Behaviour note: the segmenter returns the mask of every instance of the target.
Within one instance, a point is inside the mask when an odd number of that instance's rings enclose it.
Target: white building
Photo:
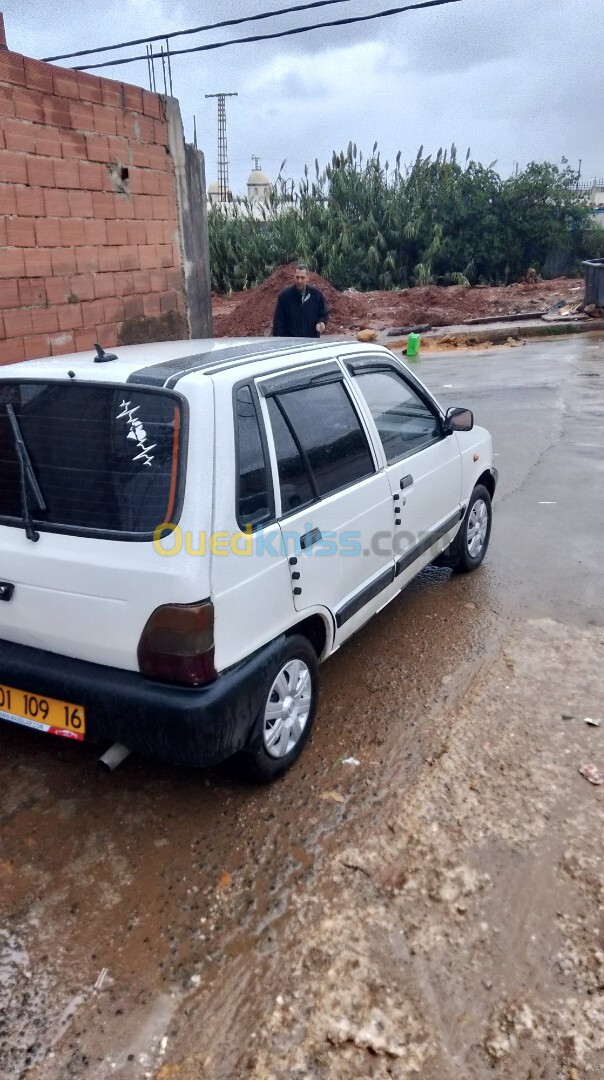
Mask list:
[[[239,196],[233,196],[232,192],[228,190],[226,202],[220,199],[220,187],[217,181],[212,182],[208,188],[207,197],[208,207],[221,205],[227,213],[233,213],[236,207],[238,213],[251,215],[253,217],[263,217],[263,208],[268,205],[272,188],[271,182],[265,172],[259,168],[254,168],[247,179],[247,195],[243,197]]]

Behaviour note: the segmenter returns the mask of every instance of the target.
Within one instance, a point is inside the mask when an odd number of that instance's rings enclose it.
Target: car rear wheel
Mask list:
[[[317,709],[319,689],[317,656],[308,639],[300,635],[285,638],[282,651],[266,680],[264,704],[256,721],[249,744],[241,756],[244,770],[248,776],[256,781],[267,782],[283,774],[298,757],[308,739]]]

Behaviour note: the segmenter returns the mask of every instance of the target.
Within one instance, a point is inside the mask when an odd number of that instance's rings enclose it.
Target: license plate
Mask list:
[[[0,720],[5,720],[47,733],[78,740],[83,740],[85,735],[85,709],[80,706],[6,686],[0,684]]]

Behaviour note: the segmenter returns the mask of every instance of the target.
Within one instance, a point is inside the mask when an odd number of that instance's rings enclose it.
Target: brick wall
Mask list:
[[[173,159],[169,150],[164,100],[141,88],[50,65],[0,48],[0,363],[91,348],[96,340],[107,348],[128,341],[188,336],[187,305],[182,267],[177,189]]]

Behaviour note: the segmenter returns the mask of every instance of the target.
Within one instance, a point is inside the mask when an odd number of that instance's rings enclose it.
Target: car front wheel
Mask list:
[[[266,680],[264,704],[258,716],[248,745],[242,755],[242,764],[247,775],[255,781],[267,782],[283,774],[299,756],[310,734],[318,703],[319,688],[317,655],[307,638],[300,635],[285,638],[281,653]]]
[[[490,494],[484,485],[479,484],[473,490],[459,533],[448,549],[434,562],[438,565],[451,567],[460,572],[467,572],[477,569],[484,559],[489,544],[492,522],[492,506]]]

